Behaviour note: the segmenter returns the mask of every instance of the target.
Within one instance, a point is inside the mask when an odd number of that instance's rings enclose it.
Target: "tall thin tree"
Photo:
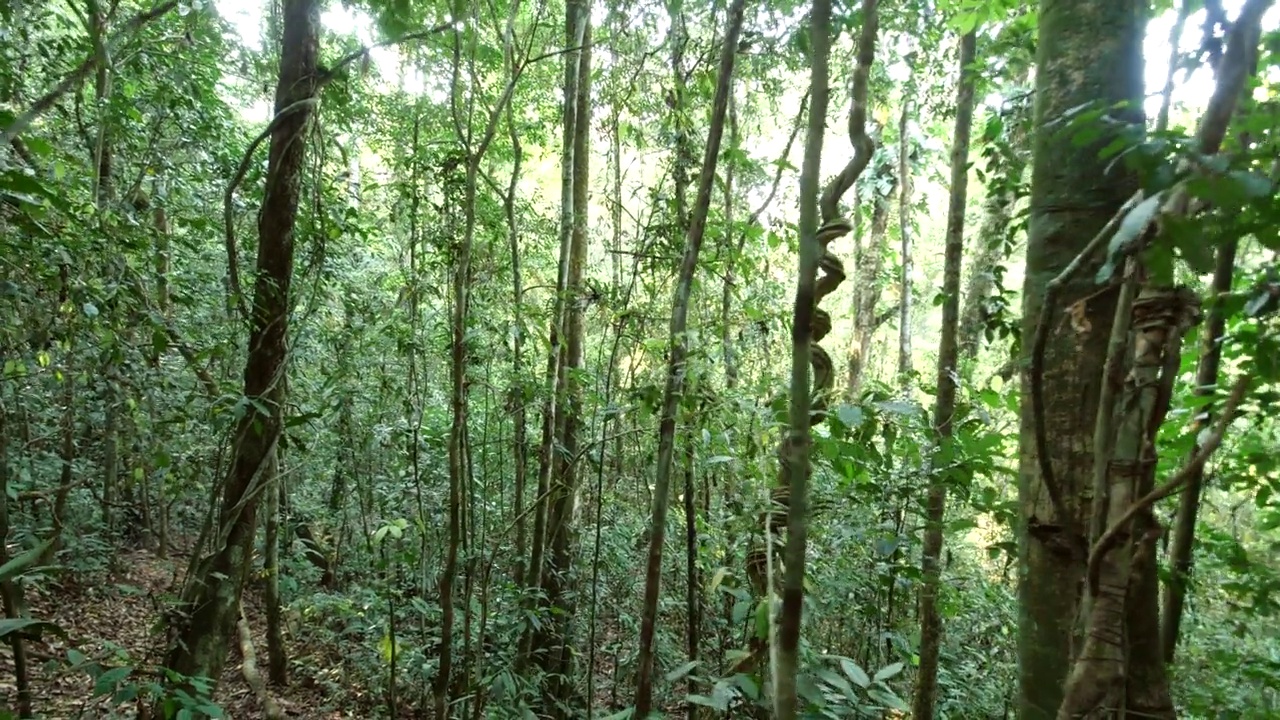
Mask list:
[[[693,278],[705,231],[726,115],[738,42],[743,20],[745,0],[734,0],[728,10],[727,28],[721,52],[718,78],[713,103],[711,123],[699,178],[698,189],[674,296],[669,331],[668,358],[659,427],[659,440],[650,531],[650,543],[646,567],[634,716],[640,719],[647,718],[652,708],[653,676],[653,645],[656,632],[663,548],[668,510],[676,430],[676,413],[683,395],[688,347],[686,328]]]

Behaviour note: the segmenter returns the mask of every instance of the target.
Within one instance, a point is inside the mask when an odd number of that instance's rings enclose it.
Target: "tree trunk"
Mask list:
[[[872,210],[868,241],[855,257],[856,286],[854,290],[855,302],[854,336],[850,349],[847,385],[849,397],[856,399],[861,395],[861,388],[867,374],[867,363],[875,333],[880,324],[878,307],[884,287],[881,277],[884,267],[884,259],[888,244],[888,226],[891,202],[898,185],[898,179],[893,162],[886,158],[877,164],[864,186],[872,196]]]
[[[202,559],[194,576],[188,580],[182,599],[191,612],[168,653],[166,666],[183,675],[208,677],[217,682],[225,663],[228,646],[235,630],[241,593],[250,566],[260,493],[274,492],[276,478],[270,477],[271,461],[281,432],[294,248],[294,226],[299,204],[301,176],[306,147],[306,131],[318,86],[317,64],[319,21],[322,0],[284,0],[284,33],[263,205],[259,217],[259,249],[244,382],[244,396],[252,400],[236,430],[233,462],[226,479],[212,554]]]
[[[277,478],[275,485],[267,488],[267,513],[264,543],[264,572],[266,576],[266,587],[264,600],[267,618],[268,676],[271,682],[280,688],[288,684],[288,657],[284,641],[280,587],[280,571],[279,556],[280,552],[281,498],[284,492],[283,483],[279,481],[280,458],[278,454],[271,459],[267,477]]]
[[[566,8],[566,37],[571,38],[580,32],[582,50],[567,56],[566,74],[572,72],[577,76],[565,91],[565,130],[562,162],[569,165],[570,235],[570,252],[566,291],[570,303],[565,316],[563,358],[561,365],[564,404],[560,427],[560,449],[554,469],[555,478],[549,503],[547,526],[550,561],[542,574],[547,606],[560,609],[546,626],[549,632],[538,644],[544,651],[542,668],[551,676],[547,691],[547,711],[554,719],[571,717],[573,681],[573,653],[569,627],[577,604],[567,594],[572,561],[571,547],[577,488],[577,459],[583,425],[582,414],[583,394],[580,377],[584,367],[585,320],[583,279],[587,252],[587,234],[589,175],[591,32],[588,3],[579,0]]]
[[[910,74],[904,88],[898,128],[899,218],[901,271],[899,281],[899,331],[897,377],[899,386],[905,388],[913,382],[912,334],[911,329],[913,260],[912,251],[913,214],[912,151],[914,145],[908,134],[911,108],[911,96],[915,91],[915,53],[911,52],[907,58]]]
[[[652,708],[654,644],[661,579],[662,558],[670,491],[676,428],[676,413],[682,398],[688,341],[685,333],[693,278],[705,230],[727,110],[738,38],[742,27],[745,0],[734,0],[729,8],[706,148],[699,177],[698,190],[672,304],[666,374],[659,424],[659,441],[642,610],[634,718],[646,720]]]
[[[955,412],[959,361],[958,334],[965,211],[967,199],[968,163],[976,78],[969,66],[974,63],[976,55],[976,33],[971,31],[961,38],[959,56],[960,83],[957,91],[955,128],[951,158],[951,188],[945,249],[941,334],[938,354],[937,393],[934,420],[939,446],[951,441],[953,416]],[[922,554],[922,581],[920,587],[920,659],[912,716],[916,718],[933,718],[936,704],[938,667],[943,627],[937,605],[941,572],[940,562],[944,539],[944,520],[948,478],[935,465],[929,484]],[[940,457],[938,465],[946,464]]]
[[[1104,361],[1115,302],[1114,292],[1087,299],[1080,308],[1082,322],[1066,323],[1056,313],[1049,324],[1041,386],[1046,417],[1044,437],[1036,438],[1033,402],[1022,404],[1019,498],[1023,522],[1019,551],[1019,717],[1025,720],[1053,719],[1063,699],[1063,683],[1068,673],[1083,570],[1083,550],[1090,511],[1093,440]],[[1144,1],[1085,0],[1070,4],[1041,2],[1036,80],[1036,127],[1023,312],[1023,338],[1033,338],[1047,282],[1059,274],[1136,190],[1136,178],[1119,165],[1097,156],[1122,130],[1119,124],[1104,125],[1098,138],[1082,148],[1063,138],[1048,123],[1072,108],[1092,102],[1108,108],[1120,102],[1132,104],[1119,117],[1126,122],[1142,123]],[[1092,271],[1086,270],[1060,290],[1064,307],[1097,293]],[[1053,482],[1062,507],[1054,507],[1046,480]],[[1024,376],[1022,397],[1032,397],[1029,376]],[[1035,449],[1041,441],[1050,455],[1040,459]],[[1052,466],[1053,478],[1044,478],[1042,467]],[[1024,359],[1030,356],[1031,343],[1023,343]]]
[[[1011,229],[1014,219],[1014,209],[1018,197],[1016,192],[1025,173],[1029,153],[1026,149],[1031,103],[1025,99],[1004,113],[1005,142],[1010,154],[1001,153],[986,166],[989,180],[986,184],[987,194],[983,208],[983,219],[972,241],[973,246],[969,252],[971,259],[959,327],[959,344],[961,357],[969,362],[978,357],[989,314],[989,298],[1003,272],[1002,262],[1014,252],[1015,234]],[[1024,75],[1013,87],[1020,87],[1025,81]]]
[[[9,464],[9,438],[7,434],[7,410],[0,398],[0,567],[9,562],[8,541],[10,532],[9,509]],[[14,631],[8,635],[7,643],[13,655],[13,666],[18,718],[33,718],[32,697],[29,684],[27,655],[22,634]],[[25,604],[22,585],[10,579],[0,580],[0,600],[6,619],[17,620],[25,615]]]

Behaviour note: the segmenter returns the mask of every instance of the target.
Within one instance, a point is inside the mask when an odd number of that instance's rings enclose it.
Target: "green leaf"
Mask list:
[[[689,661],[672,671],[666,674],[664,678],[667,682],[672,683],[679,681],[688,675],[692,670],[698,666],[699,662],[695,660]]]
[[[837,416],[842,424],[850,428],[856,428],[860,426],[864,419],[864,412],[861,407],[848,404],[841,404],[837,409]]]
[[[885,681],[901,673],[904,668],[904,663],[900,662],[896,662],[886,666],[877,671],[874,677],[874,681]]]
[[[33,628],[37,629],[37,634],[49,632],[64,638],[68,637],[66,631],[58,624],[48,621],[32,618],[2,618],[0,622],[0,638],[15,632],[21,632]]]
[[[877,688],[868,689],[868,696],[883,706],[892,709],[902,712],[910,712],[909,708],[902,699],[892,692]]]
[[[710,698],[703,695],[691,694],[686,699],[690,703],[713,708],[722,712],[728,710],[728,705],[727,701],[716,698]]]
[[[126,666],[122,666],[109,669],[97,678],[94,685],[94,695],[104,695],[113,692],[117,684],[127,678],[134,668]]]
[[[52,544],[54,540],[50,538],[9,561],[0,567],[0,583],[10,581],[22,574],[37,562],[44,553]]]
[[[856,663],[852,659],[841,657],[839,660],[842,670],[854,684],[861,688],[865,689],[869,687],[872,681],[866,672]]]
[[[1117,260],[1128,252],[1129,248],[1136,242],[1159,210],[1163,191],[1156,193],[1140,202],[1126,214],[1109,243],[1106,260],[1097,273],[1095,278],[1098,283],[1105,283],[1115,274]]]

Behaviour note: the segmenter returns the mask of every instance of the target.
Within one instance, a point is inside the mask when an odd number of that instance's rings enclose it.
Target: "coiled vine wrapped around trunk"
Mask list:
[[[814,308],[810,325],[810,363],[813,370],[810,427],[816,426],[826,419],[835,378],[834,366],[831,356],[819,343],[832,329],[831,313],[821,307],[822,300],[833,292],[847,277],[842,261],[829,247],[833,241],[852,232],[852,225],[848,219],[838,216],[826,220],[818,229],[817,240],[822,251],[818,264],[819,274],[815,285]],[[781,531],[786,525],[786,516],[789,504],[789,476],[792,470],[792,455],[789,451],[788,438],[784,437],[779,444],[777,452],[779,468],[778,481],[771,491],[771,507],[765,511],[762,523],[767,526],[767,542],[751,549],[747,557],[748,574],[756,592],[761,595],[767,594],[770,572],[768,568],[770,549],[780,541]],[[752,650],[759,651],[764,647],[763,639],[757,638]]]

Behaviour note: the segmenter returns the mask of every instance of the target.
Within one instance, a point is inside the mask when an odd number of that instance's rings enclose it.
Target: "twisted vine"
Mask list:
[[[876,144],[867,132],[869,74],[873,63],[878,29],[878,0],[861,0],[863,26],[859,32],[848,126],[849,138],[854,150],[853,158],[824,188],[818,201],[822,221],[816,232],[816,241],[819,245],[818,273],[813,286],[813,309],[809,319],[810,365],[812,369],[809,426],[813,427],[826,419],[835,378],[834,365],[829,354],[818,344],[832,329],[831,315],[819,304],[846,279],[843,263],[830,249],[830,243],[853,231],[852,224],[838,210],[840,199],[868,166]],[[794,462],[790,436],[782,438],[778,448],[779,481],[770,492],[770,507],[763,511],[764,541],[748,550],[746,561],[747,576],[757,596],[764,598],[762,608],[768,607],[773,569],[773,549],[780,540],[790,509],[790,481]],[[748,654],[733,667],[733,672],[748,672],[759,663],[772,644],[758,629],[752,636]],[[811,503],[810,513],[826,503]],[[799,508],[802,522],[806,520],[805,508]],[[792,637],[790,652],[794,653],[796,637]],[[825,78],[818,87],[825,91]]]
[[[835,379],[834,363],[830,355],[819,343],[832,329],[831,314],[820,306],[823,299],[832,293],[847,277],[842,261],[829,247],[833,241],[852,232],[852,224],[844,216],[836,216],[826,220],[819,228],[816,235],[821,251],[818,264],[819,276],[816,280],[814,292],[814,307],[810,324],[810,364],[812,369],[810,427],[814,427],[826,419]],[[778,445],[779,482],[771,491],[772,507],[768,512],[767,524],[770,535],[776,538],[786,523],[786,513],[789,506],[789,474],[792,469],[793,458],[788,447],[789,439],[784,437]]]

